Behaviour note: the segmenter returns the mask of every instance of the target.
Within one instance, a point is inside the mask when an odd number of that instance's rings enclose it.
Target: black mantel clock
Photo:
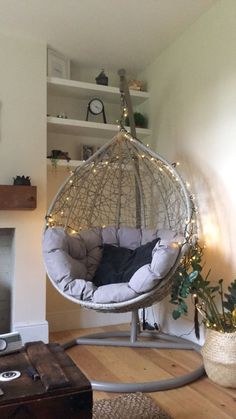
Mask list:
[[[103,101],[99,98],[96,97],[96,98],[91,99],[88,104],[87,110],[86,121],[88,121],[89,113],[93,114],[91,115],[97,116],[101,114],[103,115],[103,122],[106,123],[107,123],[106,118],[104,105]]]

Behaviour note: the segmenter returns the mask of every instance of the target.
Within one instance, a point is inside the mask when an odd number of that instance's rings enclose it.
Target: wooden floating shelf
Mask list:
[[[37,186],[19,185],[0,185],[0,210],[32,210],[36,208],[37,200]]]

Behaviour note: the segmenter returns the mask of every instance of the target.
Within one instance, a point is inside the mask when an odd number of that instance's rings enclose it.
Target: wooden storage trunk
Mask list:
[[[90,383],[88,380],[70,358],[58,344],[52,344],[46,345],[41,342],[27,343],[24,349],[17,353],[0,356],[0,373],[7,371],[18,371],[22,374],[19,378],[6,382],[0,382],[0,388],[3,390],[4,394],[0,396],[0,419],[55,419],[92,419],[92,392]],[[33,368],[38,373],[39,377],[35,379],[29,375],[29,368]]]

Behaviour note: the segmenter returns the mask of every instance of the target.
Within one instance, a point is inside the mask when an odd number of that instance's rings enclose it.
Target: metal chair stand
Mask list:
[[[179,349],[200,351],[200,346],[182,338],[176,337],[155,331],[156,332],[141,332],[138,314],[138,310],[132,311],[131,332],[114,332],[91,334],[67,342],[62,345],[65,350],[77,345],[109,346],[120,347],[141,348],[164,349]],[[172,389],[181,387],[194,381],[201,377],[205,372],[203,365],[200,365],[197,369],[187,374],[174,378],[155,381],[151,382],[129,383],[116,383],[93,381],[91,383],[93,390],[98,391],[123,393],[138,392],[154,392]],[[139,340],[137,339],[142,337],[149,338],[149,341]],[[115,338],[120,338],[116,340]]]

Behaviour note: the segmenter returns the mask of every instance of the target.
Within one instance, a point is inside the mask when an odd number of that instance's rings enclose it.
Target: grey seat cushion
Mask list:
[[[81,292],[85,292],[84,287],[93,277],[102,256],[102,241],[100,231],[99,229],[93,229],[77,235],[70,235],[62,228],[50,228],[45,231],[43,242],[43,251],[46,268],[49,276],[63,292],[75,291],[77,296],[80,288],[78,286],[78,281],[81,280]],[[76,286],[71,283],[76,280]],[[96,289],[94,285],[92,289]]]
[[[98,303],[120,302],[131,299],[140,294],[148,291],[155,287],[168,273],[174,264],[179,254],[180,249],[178,243],[182,238],[175,233],[169,230],[143,230],[126,227],[116,228],[112,226],[103,229],[99,228],[93,228],[74,235],[70,235],[62,228],[48,228],[45,232],[43,242],[43,251],[46,268],[50,278],[62,292],[77,299],[89,300]],[[96,270],[102,258],[102,244],[107,243],[118,246],[122,246],[132,250],[157,238],[161,236],[161,241],[157,243],[153,250],[151,263],[147,263],[134,272],[129,282],[125,284],[110,284],[97,288],[92,281]]]

